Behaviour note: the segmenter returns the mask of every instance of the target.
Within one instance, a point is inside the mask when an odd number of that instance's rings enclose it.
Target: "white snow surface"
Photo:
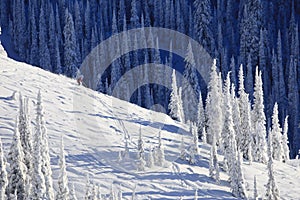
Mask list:
[[[29,98],[30,115],[32,120],[32,127],[34,127],[36,97],[38,90],[41,90],[47,130],[49,138],[50,153],[53,172],[54,185],[57,189],[58,170],[58,160],[60,141],[62,134],[64,138],[69,185],[74,182],[78,199],[84,199],[86,179],[87,173],[92,182],[99,185],[103,196],[108,197],[112,184],[116,191],[121,189],[123,193],[123,199],[130,199],[134,187],[136,186],[136,199],[179,199],[182,195],[183,199],[194,199],[195,190],[198,190],[198,199],[235,199],[231,194],[228,181],[228,176],[225,172],[221,172],[221,181],[218,185],[208,175],[210,146],[199,143],[200,154],[195,165],[190,165],[185,161],[178,159],[181,139],[181,135],[185,134],[185,144],[192,143],[192,137],[188,134],[189,126],[174,121],[165,114],[147,110],[137,106],[77,85],[76,81],[61,75],[56,75],[38,68],[12,60],[0,50],[0,136],[4,145],[5,152],[8,152],[14,128],[14,122],[17,115],[19,102],[10,98],[14,91],[21,92],[23,96]],[[165,166],[160,168],[148,169],[144,172],[136,172],[135,158],[139,129],[141,125],[146,155],[157,143],[157,137],[160,130],[165,148],[167,162]],[[300,199],[299,191],[300,177],[299,162],[292,161],[294,166],[274,161],[275,175],[282,200]],[[248,197],[253,198],[253,179],[256,174],[259,196],[264,197],[266,184],[268,179],[266,165],[255,163],[251,165],[244,161],[243,166]],[[118,153],[124,149],[124,138],[127,133],[129,140],[129,146],[130,154],[129,158],[118,162]],[[219,161],[223,160],[223,156],[219,154]]]

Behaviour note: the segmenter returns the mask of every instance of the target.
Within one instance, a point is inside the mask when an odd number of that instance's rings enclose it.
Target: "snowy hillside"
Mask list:
[[[4,144],[5,152],[9,149],[18,108],[18,101],[9,98],[14,91],[21,92],[24,96],[29,98],[31,119],[35,118],[35,105],[37,92],[40,88],[42,94],[45,113],[46,125],[48,132],[52,167],[54,181],[58,176],[58,155],[61,135],[64,137],[69,184],[74,182],[78,199],[83,199],[85,191],[86,177],[88,173],[92,182],[100,185],[102,195],[108,197],[112,184],[116,191],[122,190],[124,199],[130,199],[136,185],[136,199],[179,199],[182,195],[183,199],[194,199],[195,190],[198,190],[198,199],[235,199],[230,192],[227,174],[222,172],[220,184],[216,184],[208,175],[210,145],[200,144],[200,154],[195,165],[190,165],[185,161],[179,159],[179,148],[182,134],[186,144],[191,143],[192,138],[188,132],[189,127],[174,121],[165,114],[153,112],[114,98],[77,85],[75,80],[61,76],[21,63],[12,60],[1,54],[0,59],[0,135]],[[146,156],[150,149],[156,146],[158,142],[157,138],[160,131],[165,149],[165,154],[167,161],[164,167],[150,168],[143,172],[136,172],[135,157],[139,132],[140,127],[144,139]],[[275,161],[275,176],[282,199],[299,199],[300,172],[299,168],[280,163]],[[265,192],[264,186],[267,182],[267,170],[266,165],[254,163],[250,166],[246,161],[243,166],[249,198],[253,197],[253,179],[256,174],[259,196],[263,196]],[[118,153],[124,149],[124,141],[125,137],[129,138],[129,158],[121,161],[118,160]],[[222,156],[218,159],[222,161]]]

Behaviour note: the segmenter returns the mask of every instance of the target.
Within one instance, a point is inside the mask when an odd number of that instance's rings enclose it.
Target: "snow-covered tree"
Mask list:
[[[157,162],[156,163],[157,166],[164,166],[165,161],[164,148],[161,137],[161,132],[159,132],[158,139],[158,145],[156,151]]]
[[[21,145],[23,150],[24,156],[24,161],[23,161],[27,168],[28,172],[30,170],[32,162],[31,158],[32,154],[32,137],[30,123],[29,115],[28,110],[28,99],[24,99],[21,94],[19,95],[20,101],[19,114],[18,121],[20,137]]]
[[[211,68],[210,79],[210,80],[208,84],[208,93],[206,103],[207,128],[207,140],[208,144],[213,142],[213,137],[215,140],[216,144],[218,144],[222,129],[223,125],[222,106],[222,89],[219,80],[220,82],[218,75],[216,67],[216,61],[215,59]]]
[[[168,106],[168,107],[170,111],[170,116],[174,119],[180,121],[182,121],[181,116],[181,109],[182,105],[179,105],[180,101],[179,102],[179,97],[177,84],[176,77],[175,69],[173,69],[172,78],[172,91],[170,97],[170,102]]]
[[[251,120],[251,116],[250,112],[251,112],[249,100],[248,95],[245,91],[244,87],[244,83],[243,68],[241,64],[239,74],[239,88],[238,92],[239,96],[239,106],[240,120],[239,131],[237,135],[237,141],[238,147],[241,151],[243,154],[244,159],[248,159],[249,152],[249,148],[251,148],[250,144],[251,144],[252,131]],[[236,115],[235,118],[239,118]]]
[[[56,197],[57,200],[68,200],[69,198],[69,193],[68,180],[66,168],[65,154],[64,149],[63,136],[61,139],[61,143],[59,161],[59,168],[60,168],[58,180],[58,189]]]
[[[289,159],[289,153],[290,153],[288,144],[289,144],[288,138],[287,133],[288,135],[288,117],[287,115],[284,121],[284,125],[282,139],[283,155],[283,162],[287,162]]]
[[[231,160],[234,155],[234,149],[233,151],[231,141],[235,139],[235,133],[233,120],[232,115],[232,99],[230,91],[231,86],[229,73],[228,75],[225,82],[224,95],[224,124],[222,132],[222,139],[221,144],[222,150],[224,154],[224,163],[225,169],[234,167],[231,165],[234,165]]]
[[[198,140],[199,138],[198,131],[197,127],[195,123],[192,123],[191,126],[192,126],[191,133],[193,137],[193,151],[194,155],[199,155],[199,149]]]
[[[281,161],[283,156],[282,136],[282,129],[280,126],[278,116],[278,105],[279,104],[275,103],[273,111],[272,122],[272,128],[271,132],[272,136],[272,150],[273,148],[272,154],[272,158],[275,160]]]
[[[73,19],[71,13],[69,13],[68,9],[66,9],[65,14],[65,24],[63,32],[64,38],[64,65],[65,71],[64,69],[64,74],[70,77],[74,77],[76,72],[76,70],[78,63],[77,46],[75,32]]]
[[[185,117],[183,107],[182,92],[183,94],[182,89],[182,87],[179,87],[178,90],[178,105],[182,105],[180,106],[179,107],[180,111],[179,114],[180,112],[180,117],[182,120],[183,121],[180,121],[184,123],[185,121]]]
[[[144,147],[144,143],[142,137],[142,129],[140,125],[139,132],[139,136],[138,143],[137,152],[138,150],[137,157],[138,159],[143,158],[144,158],[144,152],[145,154]]]
[[[199,92],[199,99],[197,113],[197,127],[199,136],[202,137],[202,132],[205,125],[205,111],[203,106],[203,102],[201,92]]]
[[[43,107],[42,102],[41,92],[39,91],[38,93],[36,106],[37,104],[37,109],[36,124],[41,127],[40,128],[39,135],[40,133],[40,140],[41,146],[40,148],[42,160],[42,167],[41,169],[44,176],[46,189],[46,198],[50,200],[53,200],[54,198],[53,184],[52,177],[52,172],[50,164],[50,157],[49,150],[48,137],[47,130],[45,124]]]
[[[33,141],[32,168],[30,171],[31,179],[29,196],[27,197],[30,199],[42,199],[46,198],[46,190],[45,179],[44,175],[42,171],[43,163],[44,161],[42,155],[42,147],[43,149],[42,142],[42,128],[39,115],[38,115],[36,119],[36,123],[35,130],[33,137]]]
[[[8,185],[8,181],[6,167],[6,161],[5,159],[3,150],[2,145],[2,141],[0,137],[0,199],[2,200],[6,199],[6,195],[5,194],[6,188]]]
[[[185,59],[185,64],[186,62],[185,69],[183,75],[183,95],[182,97],[185,120],[188,121],[196,122],[197,120],[197,108],[196,110],[198,103],[197,98],[199,94],[200,89],[199,84],[196,68],[196,64],[192,47],[191,41],[189,41],[189,42]]]
[[[150,169],[154,167],[154,160],[153,151],[151,148],[149,151],[147,163],[148,168],[150,168]]]
[[[261,162],[265,163],[266,161],[266,127],[265,128],[266,123],[266,119],[264,111],[263,94],[263,89],[261,72],[258,71],[258,66],[256,69],[255,77],[254,98],[254,102],[252,114],[252,120],[254,129],[253,148],[253,157],[254,161]]]
[[[26,173],[26,167],[24,163],[23,164],[24,156],[24,155],[21,144],[19,131],[18,126],[18,122],[16,119],[15,129],[9,153],[8,154],[8,161],[10,165],[10,170],[8,174],[8,181],[9,179],[7,190],[7,194],[8,198],[11,195],[15,194],[15,191],[17,191],[17,195],[20,200],[25,198],[26,193],[25,189]]]
[[[242,156],[240,152],[238,151],[234,151],[237,153],[237,157],[235,159],[235,164],[233,167],[233,169],[230,176],[231,186],[232,191],[233,195],[239,198],[243,199],[247,199],[247,195],[245,186],[245,182],[241,165],[242,165]],[[235,141],[232,142],[235,143]],[[233,147],[234,148],[237,146]]]
[[[268,180],[266,194],[266,199],[271,200],[278,200],[280,199],[279,192],[276,182],[274,172],[273,165],[273,156],[272,158],[273,151],[273,147],[272,143],[273,139],[273,134],[269,133],[268,142],[268,167],[267,165],[268,171]]]

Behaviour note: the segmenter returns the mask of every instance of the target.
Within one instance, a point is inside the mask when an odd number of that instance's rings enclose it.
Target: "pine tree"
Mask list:
[[[131,16],[130,20],[131,28],[138,28],[139,26],[139,18],[138,13],[137,2],[138,1],[134,0],[132,1],[131,2]]]
[[[59,200],[68,200],[69,198],[69,191],[67,174],[66,167],[65,154],[64,149],[63,136],[61,139],[61,143],[59,161],[59,166],[60,170],[58,180],[58,189],[56,199]]]
[[[252,136],[251,116],[250,112],[251,112],[248,95],[245,91],[244,86],[244,82],[243,67],[241,64],[239,74],[239,88],[238,92],[239,96],[239,106],[240,120],[239,131],[237,135],[237,141],[238,149],[240,149],[243,154],[244,159],[248,159],[249,152]]]
[[[45,179],[46,193],[46,198],[50,200],[53,200],[54,198],[53,184],[52,177],[52,172],[50,164],[50,158],[48,141],[48,137],[47,130],[45,124],[44,118],[44,114],[42,102],[41,92],[39,90],[37,98],[37,111],[36,124],[41,127],[40,128],[40,141],[41,145],[40,149],[42,158],[42,167],[41,169]]]
[[[158,141],[158,146],[156,150],[157,152],[157,160],[156,165],[162,167],[160,166],[164,166],[165,160],[164,149],[161,137],[161,132],[159,132]]]
[[[35,131],[33,137],[33,157],[32,168],[30,172],[31,178],[30,190],[29,195],[29,199],[41,199],[46,198],[46,190],[45,179],[44,175],[42,171],[43,164],[42,149],[43,148],[42,143],[42,127],[40,121],[40,119],[37,115],[36,122]]]
[[[198,40],[202,46],[206,49],[209,54],[213,54],[215,50],[215,44],[212,27],[213,27],[212,23],[213,19],[212,17],[213,15],[211,7],[212,6],[210,1],[208,0],[195,0],[194,3],[195,10],[194,15],[194,30],[196,31],[198,38]]]
[[[203,127],[202,136],[202,141],[205,145],[207,142],[207,136],[206,129],[207,128]]]
[[[261,74],[258,70],[258,66],[256,69],[255,79],[254,96],[254,102],[252,115],[252,119],[254,130],[253,151],[253,155],[254,161],[266,163],[266,129],[265,125],[266,123],[266,119],[264,111],[263,94],[263,88]]]
[[[201,139],[202,132],[205,125],[205,112],[204,108],[203,103],[201,92],[199,92],[199,99],[197,113],[197,124],[198,134]]]
[[[195,123],[192,123],[191,126],[192,126],[191,133],[193,137],[193,151],[194,155],[199,155],[199,147],[198,140],[199,138],[198,131],[197,127]]]
[[[252,100],[253,90],[253,77],[252,66],[252,62],[250,54],[248,55],[247,66],[247,72],[245,78],[245,89],[246,93],[250,94],[249,95],[249,99]]]
[[[170,97],[170,102],[168,106],[168,107],[170,111],[170,116],[175,120],[182,121],[181,116],[181,111],[180,107],[183,105],[179,105],[179,100],[178,89],[177,85],[175,69],[173,69],[172,78],[172,91]]]
[[[273,152],[273,147],[272,143],[273,139],[273,134],[270,134],[269,132],[268,145],[268,179],[266,195],[266,199],[271,200],[280,200],[279,191],[277,187],[275,178],[274,173],[273,164],[273,160],[272,156]]]
[[[23,150],[24,155],[24,159],[23,161],[26,166],[28,173],[31,167],[32,143],[32,137],[30,123],[29,115],[28,110],[28,99],[23,99],[22,95],[20,93],[20,105],[19,110],[18,125],[19,125],[18,129],[19,129],[21,145]]]
[[[2,141],[0,137],[0,199],[2,200],[6,199],[6,197],[5,192],[8,185],[8,181],[6,167],[6,163],[7,165],[5,158],[4,159],[4,154],[2,146]]]
[[[41,6],[39,20],[39,59],[40,57],[39,63],[42,69],[49,70],[47,71],[52,71],[52,69],[50,55],[48,44],[48,39],[47,35],[48,33],[46,27],[47,29],[45,18],[46,18],[45,15],[44,10]]]
[[[76,72],[76,70],[78,63],[78,59],[75,32],[73,19],[71,13],[69,13],[68,9],[66,9],[65,14],[65,24],[63,32],[64,38],[64,68],[65,66],[64,74],[70,77],[74,77]]]
[[[278,105],[279,104],[275,103],[273,111],[272,122],[272,128],[271,132],[272,136],[272,150],[273,148],[272,154],[272,158],[275,160],[281,161],[283,156],[283,151],[282,153],[283,148],[282,143],[282,129],[280,126],[278,116]]]
[[[214,145],[218,144],[218,143],[221,133],[223,125],[222,106],[222,88],[220,88],[220,82],[216,69],[216,61],[215,59],[211,68],[210,79],[210,80],[208,84],[208,93],[206,103],[207,128],[207,142],[211,144],[212,144],[214,137],[216,144]]]
[[[137,157],[138,159],[143,158],[144,158],[144,151],[145,153],[144,148],[144,143],[142,137],[142,130],[140,125],[139,132],[138,146],[137,148],[138,152]]]
[[[148,168],[150,168],[150,169],[154,167],[154,162],[153,151],[151,148],[149,151],[147,163]]]
[[[24,156],[21,144],[19,131],[18,128],[18,122],[16,119],[15,125],[15,129],[13,137],[13,140],[11,144],[10,150],[8,154],[8,161],[10,165],[10,170],[8,176],[8,181],[9,179],[7,190],[7,194],[8,198],[11,195],[15,194],[15,191],[17,191],[17,195],[20,200],[25,198],[25,193],[26,167],[24,163],[23,164]]]
[[[230,75],[228,74],[225,82],[224,95],[224,124],[222,132],[222,140],[221,144],[224,155],[224,160],[225,160],[224,164],[225,168],[232,168],[234,164],[232,163],[231,158],[233,154],[233,151],[231,141],[236,139],[235,138],[235,133],[233,120],[232,115],[232,101],[230,91],[230,85],[231,87],[230,79]]]
[[[283,162],[287,162],[289,159],[289,153],[290,153],[288,144],[289,144],[288,138],[287,133],[288,135],[288,117],[287,115],[284,121],[284,125],[282,139],[283,155]]]
[[[199,83],[195,66],[195,60],[191,43],[191,41],[189,41],[187,52],[185,59],[185,64],[186,62],[185,69],[183,75],[183,107],[185,116],[187,121],[189,120],[193,122],[197,122],[197,112],[196,108],[198,103],[197,100],[198,95],[200,90]]]
[[[185,147],[183,134],[181,138],[180,151],[180,158],[181,160],[185,160],[186,158],[186,152]]]
[[[183,123],[186,121],[185,118],[183,107],[182,92],[182,87],[179,87],[178,90],[178,102],[179,108],[180,118],[181,118]]]
[[[33,65],[39,65],[39,53],[38,38],[38,34],[36,22],[36,18],[34,10],[34,4],[32,4],[32,5],[29,10],[30,10],[30,16],[29,20],[30,26],[30,32],[29,32],[31,39],[30,50],[30,54],[29,63]]]

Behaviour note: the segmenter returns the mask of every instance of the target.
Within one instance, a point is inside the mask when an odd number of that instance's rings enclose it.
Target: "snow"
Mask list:
[[[222,171],[220,175],[221,180],[219,185],[209,177],[208,168],[209,164],[210,146],[199,142],[199,156],[196,157],[197,161],[194,165],[189,165],[187,161],[179,160],[181,138],[184,134],[185,147],[192,143],[192,138],[188,131],[189,127],[173,120],[165,114],[147,110],[137,106],[77,85],[76,81],[60,75],[55,75],[51,73],[29,65],[15,61],[9,58],[1,50],[0,61],[0,135],[2,139],[4,151],[8,152],[14,129],[14,120],[17,114],[18,102],[10,98],[14,91],[22,92],[23,97],[29,97],[29,107],[31,120],[35,118],[35,108],[36,98],[39,88],[42,95],[46,125],[49,137],[49,144],[54,183],[56,191],[59,172],[58,162],[59,158],[61,136],[64,135],[67,171],[70,184],[74,183],[78,199],[83,199],[85,192],[86,178],[88,174],[91,181],[100,185],[102,194],[108,196],[112,183],[117,191],[120,187],[123,193],[123,199],[131,199],[132,192],[136,184],[136,199],[177,199],[181,196],[185,199],[193,199],[196,189],[198,193],[198,199],[235,199],[232,195],[227,181],[228,175]],[[298,188],[300,184],[300,172],[295,161],[290,161],[294,166],[274,161],[275,176],[280,193],[282,199],[299,199]],[[159,130],[161,133],[167,162],[164,167],[155,167],[142,172],[136,172],[136,158],[138,135],[140,125],[142,129],[146,156],[147,158],[150,149],[157,146]],[[246,189],[249,197],[253,197],[253,179],[256,174],[257,180],[258,193],[261,198],[265,193],[264,185],[268,182],[266,165],[254,162],[251,166],[245,161],[242,166],[246,182]],[[124,141],[125,137],[129,138],[129,158],[119,162],[118,157],[120,151],[124,151]],[[219,161],[223,160],[223,156],[219,155]]]

